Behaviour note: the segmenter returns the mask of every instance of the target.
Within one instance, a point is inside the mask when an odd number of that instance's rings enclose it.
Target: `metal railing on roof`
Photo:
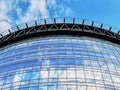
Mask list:
[[[56,24],[61,23],[76,24],[80,24],[85,25],[92,26],[103,29],[114,32],[115,33],[119,35],[120,35],[120,30],[117,29],[105,24],[98,22],[85,19],[77,18],[49,18],[45,19],[41,19],[33,21],[28,22],[23,24],[21,24],[15,27],[12,27],[12,28],[1,33],[0,34],[0,38],[2,38],[2,37],[7,35],[13,32],[20,30],[24,30],[25,28],[29,28],[30,27],[42,25],[47,24],[53,24],[58,23]]]

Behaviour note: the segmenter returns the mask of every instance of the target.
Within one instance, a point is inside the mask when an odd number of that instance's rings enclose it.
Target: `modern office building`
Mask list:
[[[0,90],[120,90],[120,31],[116,32],[117,33],[113,32],[114,28],[105,25],[97,22],[87,20],[70,18],[55,18],[51,19],[43,19],[31,22],[26,23],[13,28],[1,34],[0,39]]]

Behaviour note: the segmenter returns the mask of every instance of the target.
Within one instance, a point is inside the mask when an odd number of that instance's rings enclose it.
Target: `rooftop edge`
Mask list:
[[[117,30],[111,27],[101,23],[88,20],[77,18],[52,18],[48,19],[42,19],[30,22],[23,24],[20,25],[10,29],[6,31],[1,34],[0,35],[0,47],[4,45],[8,44],[8,42],[16,42],[13,40],[19,38],[20,41],[20,37],[22,39],[27,38],[33,36],[34,36],[34,37],[39,35],[40,36],[49,34],[47,35],[57,34],[55,35],[59,34],[57,33],[58,31],[60,35],[61,34],[65,34],[63,35],[67,34],[74,35],[72,34],[77,35],[82,35],[94,37],[103,39],[114,42],[115,43],[116,43],[120,44],[120,33],[119,29],[117,33],[116,33],[112,31]],[[14,41],[11,41],[12,40]]]

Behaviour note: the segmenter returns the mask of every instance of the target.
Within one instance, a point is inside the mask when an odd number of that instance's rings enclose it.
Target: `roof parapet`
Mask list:
[[[80,24],[85,25],[92,26],[107,30],[111,31],[115,33],[119,33],[118,29],[112,27],[108,25],[98,22],[85,19],[77,18],[49,18],[45,19],[40,19],[35,21],[31,21],[23,24],[21,24],[17,26],[5,31],[1,33],[0,34],[2,34],[2,36],[4,36],[10,33],[7,32],[14,32],[18,30],[21,30],[22,29],[31,27],[41,25],[47,24],[62,23],[67,23],[76,24]]]
[[[37,34],[41,35],[43,34],[40,34],[45,32],[52,35],[51,31],[52,32],[57,31],[53,34],[59,34],[56,32],[58,32],[65,35],[66,34],[72,34],[76,35],[77,34],[82,35],[82,34],[87,36],[96,37],[104,39],[105,38],[106,40],[114,42],[120,44],[120,30],[114,28],[110,26],[106,25],[102,23],[97,22],[84,19],[76,18],[51,18],[49,19],[41,19],[25,23],[12,28],[0,34],[0,47],[3,46],[3,42],[7,42],[8,43],[7,41],[19,38],[20,37],[22,37],[21,39],[23,39],[23,37],[21,36],[25,36],[33,34]],[[118,32],[113,32],[113,31],[117,31]],[[37,35],[33,35],[31,36],[35,36]]]

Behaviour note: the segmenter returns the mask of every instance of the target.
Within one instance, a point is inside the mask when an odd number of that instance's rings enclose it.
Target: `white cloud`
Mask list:
[[[3,0],[1,0],[0,3],[0,33],[4,34],[5,34],[9,33],[6,31],[11,28],[10,21],[11,21],[8,15],[9,10],[8,7],[9,6],[8,3],[7,3]],[[3,33],[3,32],[4,32],[5,33]]]
[[[56,0],[47,0],[47,4],[49,8],[55,9],[56,7]]]
[[[41,18],[40,17],[44,18],[48,18],[49,16],[49,12],[47,8],[46,0],[30,0],[29,3],[30,1],[30,5],[27,10],[24,16],[22,16],[19,12],[20,12],[22,11],[18,10],[19,11],[18,14],[19,15],[19,19],[20,20],[16,21],[18,25],[19,24],[30,21],[37,19]]]
[[[53,16],[54,17],[64,17],[64,16],[66,17],[71,15],[72,13],[72,11],[70,7],[65,4],[68,3],[67,1],[64,1],[67,3],[62,3],[64,2],[59,2],[56,0],[28,0],[30,1],[26,0],[22,0],[22,2],[25,6],[25,10],[24,11],[24,6],[19,6],[22,5],[19,0],[1,0],[0,3],[0,24],[1,22],[0,28],[0,32],[4,31],[5,30],[6,30],[12,26],[12,27],[29,21],[33,21],[41,18],[48,18]]]
[[[6,3],[3,1],[1,1],[0,4],[0,20],[8,19],[7,12],[8,12]]]
[[[72,15],[72,11],[71,8],[67,7],[65,11],[66,16]]]
[[[1,21],[0,24],[0,33],[7,34],[9,32],[7,30],[11,28],[11,27],[10,23],[9,23],[5,21]]]
[[[63,4],[61,4],[56,7],[56,11],[54,12],[54,16],[60,17],[58,16],[62,17],[60,16],[64,17],[68,17],[72,16],[73,11],[72,11],[70,7],[67,6],[62,3]]]
[[[45,17],[49,17],[49,12],[47,8],[46,0],[31,0],[31,4],[30,8],[29,8],[32,13],[41,13],[41,16],[45,18]]]

